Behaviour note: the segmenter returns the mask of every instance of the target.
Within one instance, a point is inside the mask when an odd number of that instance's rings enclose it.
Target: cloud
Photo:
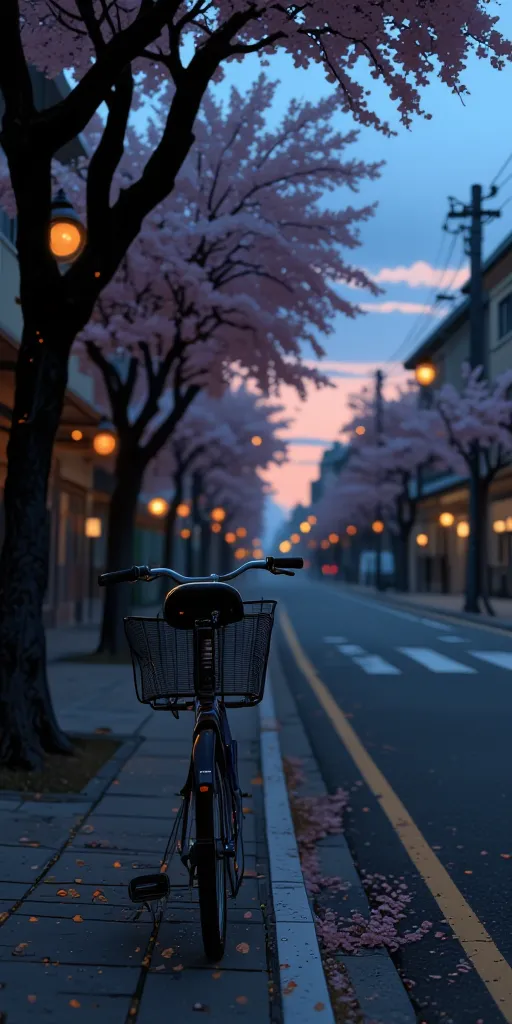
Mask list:
[[[386,314],[399,313],[409,315],[425,314],[440,318],[444,317],[446,314],[434,306],[427,304],[406,302],[402,301],[388,301],[379,303],[362,303],[361,308],[368,313]]]
[[[457,269],[453,268],[437,269],[424,261],[417,261],[409,266],[384,267],[376,274],[370,275],[375,282],[379,283],[386,282],[396,284],[405,284],[412,288],[422,287],[439,289],[443,291],[458,291],[469,278],[469,268],[465,267]]]

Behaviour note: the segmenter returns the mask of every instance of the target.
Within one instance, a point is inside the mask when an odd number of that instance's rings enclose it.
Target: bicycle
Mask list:
[[[226,934],[226,906],[228,882],[230,898],[236,898],[244,876],[242,791],[238,780],[237,743],[231,736],[226,709],[258,705],[263,695],[276,601],[243,601],[240,592],[226,582],[251,569],[264,569],[275,575],[295,575],[292,570],[304,567],[302,558],[268,558],[250,561],[224,576],[186,577],[171,569],[142,566],[102,574],[98,579],[99,586],[167,577],[178,584],[165,597],[162,617],[129,616],[123,620],[132,660],[137,698],[155,710],[170,710],[177,719],[180,711],[196,711],[188,776],[181,792],[182,803],[165,851],[160,874],[138,876],[129,883],[129,896],[133,902],[164,905],[172,887],[166,871],[168,854],[177,851],[189,874],[189,885],[197,885],[203,945],[207,959],[218,962],[224,954]]]

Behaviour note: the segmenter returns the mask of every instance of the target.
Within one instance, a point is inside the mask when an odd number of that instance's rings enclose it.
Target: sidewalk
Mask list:
[[[368,596],[378,600],[425,611],[436,612],[469,621],[512,630],[512,599],[496,598],[491,598],[490,603],[496,615],[490,617],[487,613],[475,614],[464,612],[464,594],[424,593],[423,592],[403,593],[390,589],[380,592],[372,586],[340,582],[332,585],[343,587],[346,591]]]
[[[236,902],[230,905],[226,956],[217,968],[203,960],[197,893],[190,893],[186,872],[176,854],[170,864],[172,895],[157,934],[149,913],[129,904],[126,885],[134,874],[158,871],[189,763],[192,716],[183,715],[179,721],[141,706],[135,699],[130,666],[103,666],[61,661],[49,665],[51,686],[61,725],[68,731],[85,733],[107,728],[124,740],[113,761],[108,762],[83,793],[32,800],[0,792],[0,1022],[12,1024],[43,1020],[67,1023],[74,1018],[108,1024],[152,1024],[161,1018],[162,1006],[168,1005],[175,1024],[187,1024],[203,1011],[212,1024],[224,1024],[234,1018],[258,1024],[280,1024],[279,970],[275,955],[275,930],[269,876],[259,749],[259,718],[257,710],[232,712],[232,728],[239,741],[241,785],[244,790],[246,877]],[[83,644],[76,635],[70,647],[68,634],[53,637],[53,650],[92,650],[94,645],[93,631],[83,630]]]

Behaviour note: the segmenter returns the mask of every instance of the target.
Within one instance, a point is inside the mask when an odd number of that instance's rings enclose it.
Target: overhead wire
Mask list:
[[[512,161],[512,152],[511,152],[490,183],[491,187],[496,184],[497,181],[503,172]],[[503,182],[502,185],[498,187],[503,187]]]
[[[458,265],[450,278],[450,284],[444,285],[445,278],[455,247],[458,238],[462,233],[458,231],[449,233],[452,234],[452,241],[449,246],[449,250],[445,258],[444,265],[440,281],[431,289],[429,298],[427,304],[435,308],[439,301],[436,297],[436,293],[443,290],[443,286],[450,291],[461,268],[464,256],[464,250],[462,249],[461,258]],[[405,337],[391,357],[389,361],[396,361],[406,349],[418,344],[426,326],[423,313],[417,315],[417,317],[409,329]],[[442,239],[440,249],[437,251],[441,252],[443,247],[446,236],[446,231]],[[437,257],[433,267],[435,268],[438,262]],[[426,327],[430,330],[430,322]]]

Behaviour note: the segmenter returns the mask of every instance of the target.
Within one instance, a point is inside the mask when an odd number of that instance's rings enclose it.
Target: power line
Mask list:
[[[425,327],[424,313],[420,313],[411,326],[405,337],[391,358],[391,361],[395,361],[405,349],[417,345]],[[429,305],[436,306],[439,300],[435,297],[437,291],[442,291],[445,278],[455,248],[457,237],[461,237],[459,232],[449,232],[453,236],[445,262],[440,281],[431,290],[428,302]],[[451,282],[448,287],[449,291],[461,267],[464,255],[463,250],[459,264],[451,278]],[[446,230],[443,229],[444,233],[441,242],[440,251],[442,250],[446,236]],[[430,329],[430,323],[427,328]]]
[[[491,188],[497,181],[497,180],[512,160],[512,152],[511,152],[504,163],[494,177],[491,182]],[[499,187],[503,187],[503,184]]]

